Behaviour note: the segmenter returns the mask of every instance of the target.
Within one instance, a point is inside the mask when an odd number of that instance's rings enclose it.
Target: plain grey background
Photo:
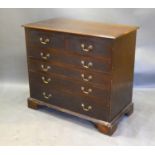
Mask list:
[[[51,18],[61,17],[65,17],[77,19],[87,20],[101,22],[121,24],[126,24],[139,26],[141,28],[138,30],[137,39],[136,55],[135,64],[135,74],[134,87],[155,87],[155,45],[155,9],[0,9],[0,81],[4,83],[28,83],[27,69],[26,58],[26,53],[25,42],[24,29],[20,26],[30,22],[34,22]]]

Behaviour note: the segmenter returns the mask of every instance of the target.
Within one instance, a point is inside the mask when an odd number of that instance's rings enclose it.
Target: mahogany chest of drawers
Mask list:
[[[124,115],[130,115],[133,111],[132,94],[133,80],[134,66],[135,48],[137,27],[131,26],[115,25],[89,22],[67,19],[53,19],[24,25],[25,29],[28,67],[30,91],[30,96],[28,99],[28,107],[36,109],[42,106],[45,106],[80,117],[93,122],[100,131],[110,136],[117,128],[118,120]]]

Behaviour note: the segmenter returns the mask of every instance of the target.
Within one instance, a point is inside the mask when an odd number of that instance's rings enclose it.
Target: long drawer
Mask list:
[[[78,35],[74,35],[66,33],[58,32],[33,29],[28,29],[26,30],[27,38],[27,45],[29,46],[33,45],[37,45],[41,47],[50,47],[59,49],[63,49],[74,53],[77,53],[84,56],[90,56],[94,58],[99,57],[104,57],[111,58],[112,47],[113,41],[110,39],[106,39],[97,37],[93,37]]]
[[[70,79],[72,79],[86,83],[90,83],[95,85],[101,88],[102,87],[108,87],[110,84],[111,79],[109,75],[98,74],[87,70],[80,70],[76,68],[72,68],[68,65],[67,64],[63,65],[59,63],[54,62],[50,62],[50,63],[40,61],[31,59],[28,59],[28,67],[29,71],[34,71],[48,73],[53,73],[57,74],[62,75],[69,78]]]
[[[30,96],[35,99],[51,104],[62,108],[66,109],[82,114],[103,120],[105,120],[105,122],[108,118],[108,112],[104,107],[103,105],[99,104],[98,105],[96,100],[96,102],[88,98],[82,98],[78,96],[76,96],[72,94],[62,92],[60,88],[60,90],[55,90],[55,89],[51,87],[49,88],[43,85],[41,85],[32,82],[30,85]]]
[[[49,88],[63,90],[63,91],[72,93],[78,96],[91,98],[93,100],[98,100],[98,104],[99,103],[103,105],[107,106],[107,102],[108,98],[109,90],[108,86],[106,87],[99,88],[95,87],[92,85],[87,83],[81,82],[75,82],[74,80],[70,80],[67,78],[61,77],[60,75],[52,74],[51,75],[43,73],[33,72],[29,72],[29,78],[31,83],[36,83],[40,85],[43,85]]]
[[[53,48],[45,47],[33,47],[33,46],[29,48],[28,53],[28,57],[38,59],[42,61],[51,61],[58,62],[63,64],[67,64],[73,67],[76,67],[80,69],[84,69],[89,70],[94,72],[98,71],[99,72],[107,72],[107,73],[111,71],[111,64],[110,59],[100,60],[89,57],[82,56],[76,55],[74,53],[74,55],[67,51],[59,50]]]

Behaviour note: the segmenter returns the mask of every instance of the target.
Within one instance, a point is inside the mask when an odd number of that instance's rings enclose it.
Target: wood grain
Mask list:
[[[89,83],[79,82],[80,81],[75,82],[74,80],[71,80],[67,78],[65,78],[61,76],[54,74],[49,75],[49,74],[34,72],[29,72],[29,78],[32,84],[35,83],[39,84],[37,85],[42,85],[47,88],[49,89],[51,88],[60,91],[68,92],[72,95],[73,93],[73,95],[82,97],[83,96],[87,98],[87,97],[96,102],[101,104],[103,103],[107,103],[107,97],[109,93],[109,88],[108,84],[104,86],[99,88]],[[84,91],[80,88],[83,87],[84,87]],[[90,92],[87,90],[91,89],[92,91]],[[50,79],[49,81],[47,80]],[[87,92],[89,93],[84,93]]]
[[[119,121],[123,115],[131,115],[133,111],[132,94],[133,85],[134,65],[136,38],[136,31],[138,27],[88,22],[68,19],[54,19],[25,25],[24,24],[25,29],[27,53],[27,57],[30,91],[30,97],[28,100],[28,107],[35,109],[39,108],[42,105],[74,115],[91,121],[95,123],[98,130],[107,135],[112,135],[116,129]],[[88,67],[89,62],[93,64]],[[50,82],[46,81],[50,78]],[[85,62],[82,65],[81,61]],[[82,86],[85,89],[81,89]],[[91,91],[87,91],[90,89],[91,87]]]
[[[128,35],[123,36],[116,40],[114,46],[112,59],[113,65],[112,74],[111,95],[110,102],[111,106],[110,113],[111,113],[110,117],[111,120],[127,105],[132,102],[132,92],[133,84],[134,64],[135,52],[136,36],[136,32],[133,32]],[[116,105],[117,102],[117,107]]]
[[[123,35],[125,35],[131,32],[136,30],[139,27],[133,26],[122,25],[114,24],[108,24],[93,22],[88,21],[84,21],[69,19],[59,18],[55,18],[57,19],[51,19],[38,22],[34,23],[27,24],[23,25],[24,27],[29,28],[40,29],[44,30],[48,30],[58,32],[63,32],[67,33],[83,35],[88,36],[95,36],[99,37],[115,39]]]

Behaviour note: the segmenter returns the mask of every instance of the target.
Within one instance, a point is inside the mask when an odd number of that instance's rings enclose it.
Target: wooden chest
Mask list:
[[[114,25],[81,21],[68,19],[62,19],[53,19],[24,25],[25,29],[28,67],[30,91],[30,96],[28,99],[28,107],[36,109],[42,106],[45,106],[80,117],[93,122],[100,131],[106,134],[111,135],[116,130],[119,119],[124,115],[130,115],[133,111],[132,94],[135,52],[136,34],[137,27],[132,26]]]

